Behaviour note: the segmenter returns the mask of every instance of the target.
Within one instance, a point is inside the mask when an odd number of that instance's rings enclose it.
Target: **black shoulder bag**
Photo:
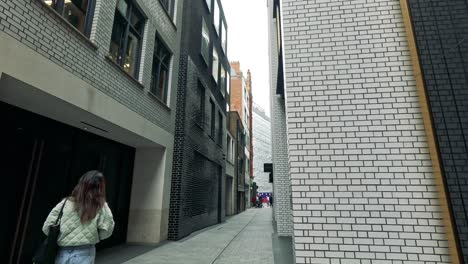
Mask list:
[[[33,259],[33,263],[38,264],[51,264],[55,263],[55,259],[58,251],[58,246],[57,242],[60,231],[60,226],[61,220],[63,213],[64,208],[68,198],[66,198],[62,206],[59,214],[54,225],[49,226],[49,233],[47,237],[38,249],[34,255]]]

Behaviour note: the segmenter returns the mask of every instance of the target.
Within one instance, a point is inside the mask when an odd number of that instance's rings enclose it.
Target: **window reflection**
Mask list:
[[[212,70],[212,75],[216,82],[218,82],[219,65],[219,61],[218,54],[217,50],[214,47],[213,52]]]
[[[209,30],[206,22],[204,18],[202,20],[202,30],[201,49],[201,53],[204,60],[207,65],[208,65],[209,61],[209,45],[210,41]]]
[[[84,32],[86,16],[85,17],[86,12],[86,8],[88,4],[88,0],[76,0],[68,1],[70,0],[65,0],[64,6],[64,10],[63,14],[69,23],[76,27],[79,31]]]
[[[48,5],[57,12],[63,17],[73,26],[78,30],[84,34],[88,34],[90,30],[91,22],[92,18],[87,16],[90,10],[91,6],[94,6],[94,0],[44,0],[44,3]]]
[[[109,57],[116,63],[121,66],[128,73],[133,76],[136,76],[138,71],[139,58],[141,50],[141,43],[145,19],[141,12],[131,1],[123,0],[118,0],[115,14],[110,47],[109,50]]]
[[[129,73],[131,74],[135,72],[137,57],[138,48],[139,44],[138,38],[133,34],[129,33],[128,39],[127,50],[125,58],[125,62],[123,65],[124,70]]]
[[[151,92],[162,101],[167,104],[167,99],[169,80],[169,75],[170,63],[172,55],[160,38],[156,37],[153,62],[151,84]]]

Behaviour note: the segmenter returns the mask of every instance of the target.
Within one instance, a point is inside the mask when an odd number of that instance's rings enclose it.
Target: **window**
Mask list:
[[[220,86],[220,90],[222,95],[225,96],[226,86],[226,70],[225,70],[223,65],[221,65],[221,69]]]
[[[219,37],[220,29],[220,12],[218,2],[217,0],[214,0],[214,25],[216,32],[218,35]]]
[[[203,85],[199,82],[198,81],[197,93],[199,97],[197,113],[196,114],[196,122],[203,127],[204,123],[205,113],[205,89]]]
[[[153,60],[152,70],[150,91],[158,98],[165,103],[167,103],[167,99],[169,79],[169,75],[170,63],[172,55],[166,46],[158,36],[156,36],[154,51]]]
[[[131,0],[118,0],[115,14],[109,55],[112,61],[123,67],[126,72],[133,76],[137,76],[138,72],[138,68],[141,49],[141,45],[143,30],[145,22],[145,18],[141,12]]]
[[[212,69],[212,75],[216,83],[218,83],[219,65],[219,60],[218,53],[215,48],[213,48],[213,52]]]
[[[222,146],[223,135],[224,133],[224,128],[223,117],[221,112],[218,112],[218,144]]]
[[[228,96],[230,93],[230,86],[231,82],[229,81],[231,81],[230,74],[229,72],[226,72],[226,92]]]
[[[211,108],[210,115],[210,134],[212,137],[213,138],[215,137],[216,127],[215,129],[216,124],[215,120],[216,116],[215,117],[216,112],[215,110],[215,106],[214,102],[210,99],[210,104]]]
[[[275,11],[276,23],[277,43],[278,53],[282,52],[281,51],[281,32],[280,15],[281,17],[279,7],[277,6]]]
[[[202,30],[201,49],[201,54],[206,64],[209,65],[209,44],[210,42],[209,29],[204,18],[202,18]]]
[[[227,149],[226,154],[227,152],[227,160],[230,162],[234,161],[233,160],[233,155],[232,151],[233,151],[232,141],[233,141],[230,135],[228,134],[227,133],[227,138],[226,143]]]
[[[57,12],[63,17],[72,25],[78,30],[84,34],[84,35],[89,36],[91,28],[92,20],[92,15],[94,7],[94,0],[44,0],[45,3]]]
[[[225,56],[227,56],[227,31],[226,26],[224,21],[221,23],[222,27],[222,48],[224,52]]]
[[[211,10],[211,1],[213,0],[205,0],[207,6],[209,10],[210,12]]]
[[[170,16],[173,16],[174,6],[174,2],[176,1],[172,0],[160,0],[160,2],[162,5],[166,10]]]

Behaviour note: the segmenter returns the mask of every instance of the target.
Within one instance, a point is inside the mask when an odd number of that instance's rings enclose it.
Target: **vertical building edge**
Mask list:
[[[440,158],[430,110],[422,71],[419,59],[419,55],[416,43],[408,0],[400,0],[400,4],[404,23],[414,76],[416,81],[416,87],[420,105],[426,135],[432,164],[435,181],[440,202],[440,206],[448,242],[448,245],[452,263],[455,264],[459,264],[463,263],[461,260],[459,246],[456,239],[456,233],[453,222],[453,217],[449,205],[448,196],[445,183],[443,178]]]

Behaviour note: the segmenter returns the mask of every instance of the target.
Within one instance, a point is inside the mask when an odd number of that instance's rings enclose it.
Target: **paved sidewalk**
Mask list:
[[[273,233],[272,222],[272,213],[270,208],[264,208],[262,209],[250,209],[238,215],[229,218],[226,222],[207,229],[186,239],[175,242],[170,242],[156,249],[124,263],[127,264],[225,264],[252,263],[273,264],[272,233]]]

